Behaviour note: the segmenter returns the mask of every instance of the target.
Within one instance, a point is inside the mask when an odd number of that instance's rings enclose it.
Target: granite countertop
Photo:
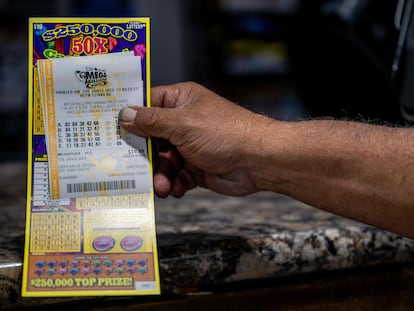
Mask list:
[[[394,234],[365,225],[319,210],[287,197],[271,193],[261,193],[240,198],[219,195],[203,189],[195,189],[180,199],[155,199],[158,248],[162,293],[196,292],[217,285],[241,281],[263,279],[348,268],[372,266],[382,264],[414,262],[414,241]],[[20,294],[25,221],[26,169],[25,163],[0,164],[0,201],[2,212],[0,219],[0,306],[14,304],[24,305],[34,301],[39,303],[39,299],[21,299]]]

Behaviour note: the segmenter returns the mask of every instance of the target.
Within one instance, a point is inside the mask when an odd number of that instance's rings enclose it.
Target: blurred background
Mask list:
[[[412,93],[409,54],[404,39],[414,40],[414,33],[409,33],[412,0],[320,0],[316,1],[296,0],[111,0],[27,0],[0,0],[0,115],[1,161],[25,160],[27,142],[27,96],[28,18],[54,16],[105,17],[146,16],[151,17],[151,85],[166,84],[189,80],[197,81],[226,97],[254,111],[285,120],[328,117],[385,122],[404,124],[410,121],[409,113],[401,113],[401,98],[411,103]]]

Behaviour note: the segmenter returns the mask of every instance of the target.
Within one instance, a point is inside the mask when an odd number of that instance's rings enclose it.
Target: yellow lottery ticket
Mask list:
[[[149,18],[31,18],[29,22],[29,138],[26,237],[24,257],[22,296],[151,295],[160,293],[160,287],[155,226],[150,139],[136,136],[120,128],[117,119],[120,109],[130,105],[150,106],[150,87]]]

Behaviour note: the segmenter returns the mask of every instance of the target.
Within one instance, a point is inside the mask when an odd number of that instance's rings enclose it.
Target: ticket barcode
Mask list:
[[[135,180],[118,180],[116,181],[108,181],[92,182],[88,182],[71,184],[67,184],[67,192],[70,193],[88,192],[101,191],[115,190],[136,189]]]

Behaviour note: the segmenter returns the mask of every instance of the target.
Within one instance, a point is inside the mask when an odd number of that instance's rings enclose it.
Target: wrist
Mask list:
[[[289,129],[290,127],[288,122],[278,121],[261,115],[257,115],[257,119],[251,131],[250,139],[251,143],[247,151],[247,165],[249,168],[251,178],[259,191],[271,191],[280,193],[284,193],[289,184],[289,159],[292,155],[295,148],[295,142]]]

